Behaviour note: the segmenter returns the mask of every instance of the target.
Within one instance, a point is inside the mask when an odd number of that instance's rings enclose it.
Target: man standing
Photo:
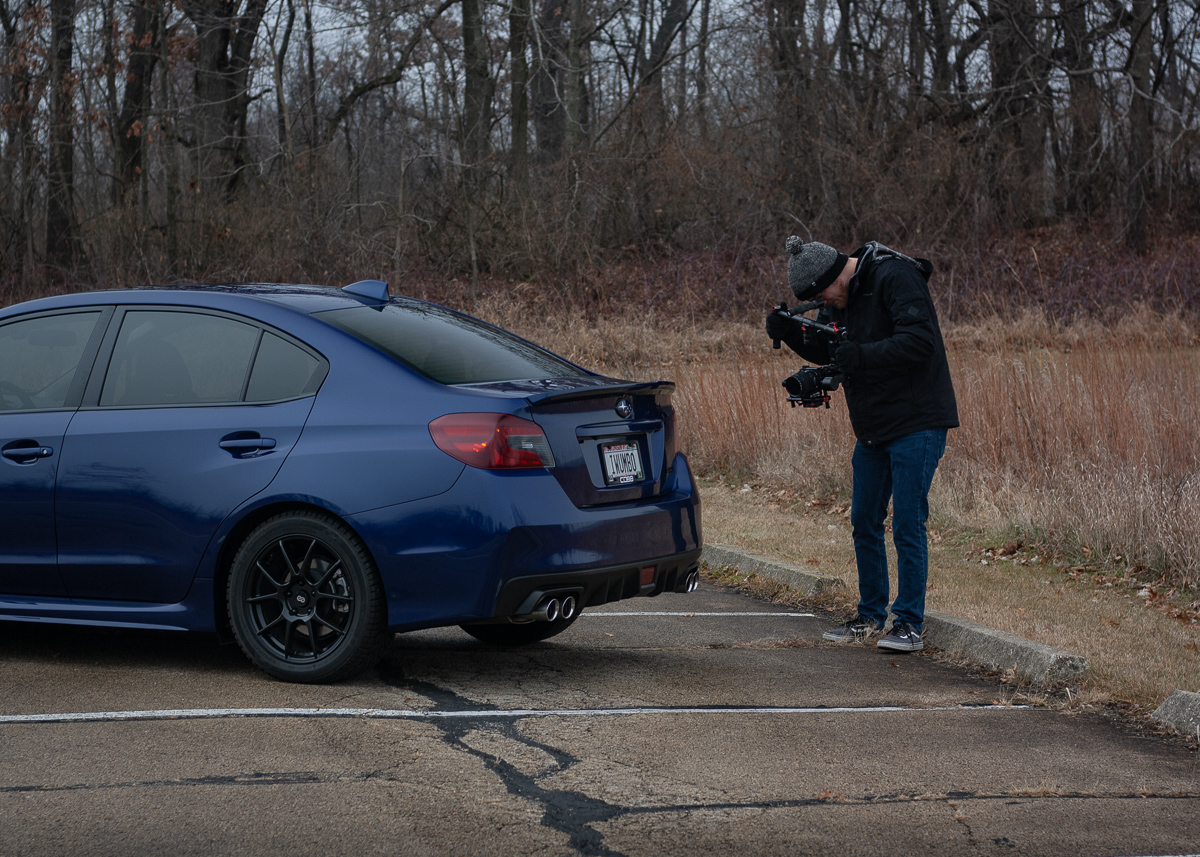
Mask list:
[[[817,319],[846,329],[846,339],[834,344],[833,361],[842,376],[850,419],[857,441],[853,455],[852,522],[860,595],[856,616],[823,637],[838,642],[864,640],[884,630],[890,593],[884,534],[889,499],[893,507],[893,541],[897,552],[898,592],[891,609],[896,617],[890,632],[876,643],[881,648],[905,652],[922,650],[925,593],[928,571],[927,519],[929,487],[946,443],[947,429],[959,426],[956,402],[939,325],[927,284],[933,266],[928,260],[913,259],[872,241],[847,256],[829,246],[792,236],[787,240],[789,286],[798,299],[825,301]],[[808,336],[798,320],[774,311],[766,319],[767,333],[813,363],[828,364],[830,345],[827,335]]]

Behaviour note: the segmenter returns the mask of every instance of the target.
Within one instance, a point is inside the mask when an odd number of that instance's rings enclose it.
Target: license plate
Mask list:
[[[639,447],[636,441],[628,441],[602,444],[600,448],[606,486],[621,485],[642,481],[644,474]]]

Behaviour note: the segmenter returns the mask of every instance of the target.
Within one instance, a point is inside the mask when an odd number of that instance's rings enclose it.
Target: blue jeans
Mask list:
[[[926,528],[928,513],[928,493],[935,470],[945,450],[947,430],[937,429],[912,433],[875,447],[857,443],[853,456],[853,486],[851,516],[860,590],[859,615],[882,627],[886,621],[890,594],[884,524],[890,499],[893,505],[893,538],[898,560],[898,594],[891,608],[897,620],[908,623],[919,633],[923,627],[925,594],[928,572],[928,550]]]

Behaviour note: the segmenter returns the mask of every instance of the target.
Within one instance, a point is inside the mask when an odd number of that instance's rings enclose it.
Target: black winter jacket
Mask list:
[[[846,310],[825,306],[817,318],[826,323],[834,322],[848,330],[849,339],[862,345],[862,366],[843,379],[849,415],[857,439],[871,447],[917,431],[959,426],[956,401],[936,312],[926,283],[933,267],[927,260],[913,260],[872,241],[850,254],[858,259],[855,275],[851,279]],[[809,360],[818,363],[829,362],[824,348],[792,342],[788,345]]]

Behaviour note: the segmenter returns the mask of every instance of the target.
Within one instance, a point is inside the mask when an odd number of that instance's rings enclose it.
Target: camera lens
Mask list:
[[[802,398],[814,392],[818,387],[819,381],[811,367],[805,367],[800,370],[782,382],[789,395],[796,398]]]

